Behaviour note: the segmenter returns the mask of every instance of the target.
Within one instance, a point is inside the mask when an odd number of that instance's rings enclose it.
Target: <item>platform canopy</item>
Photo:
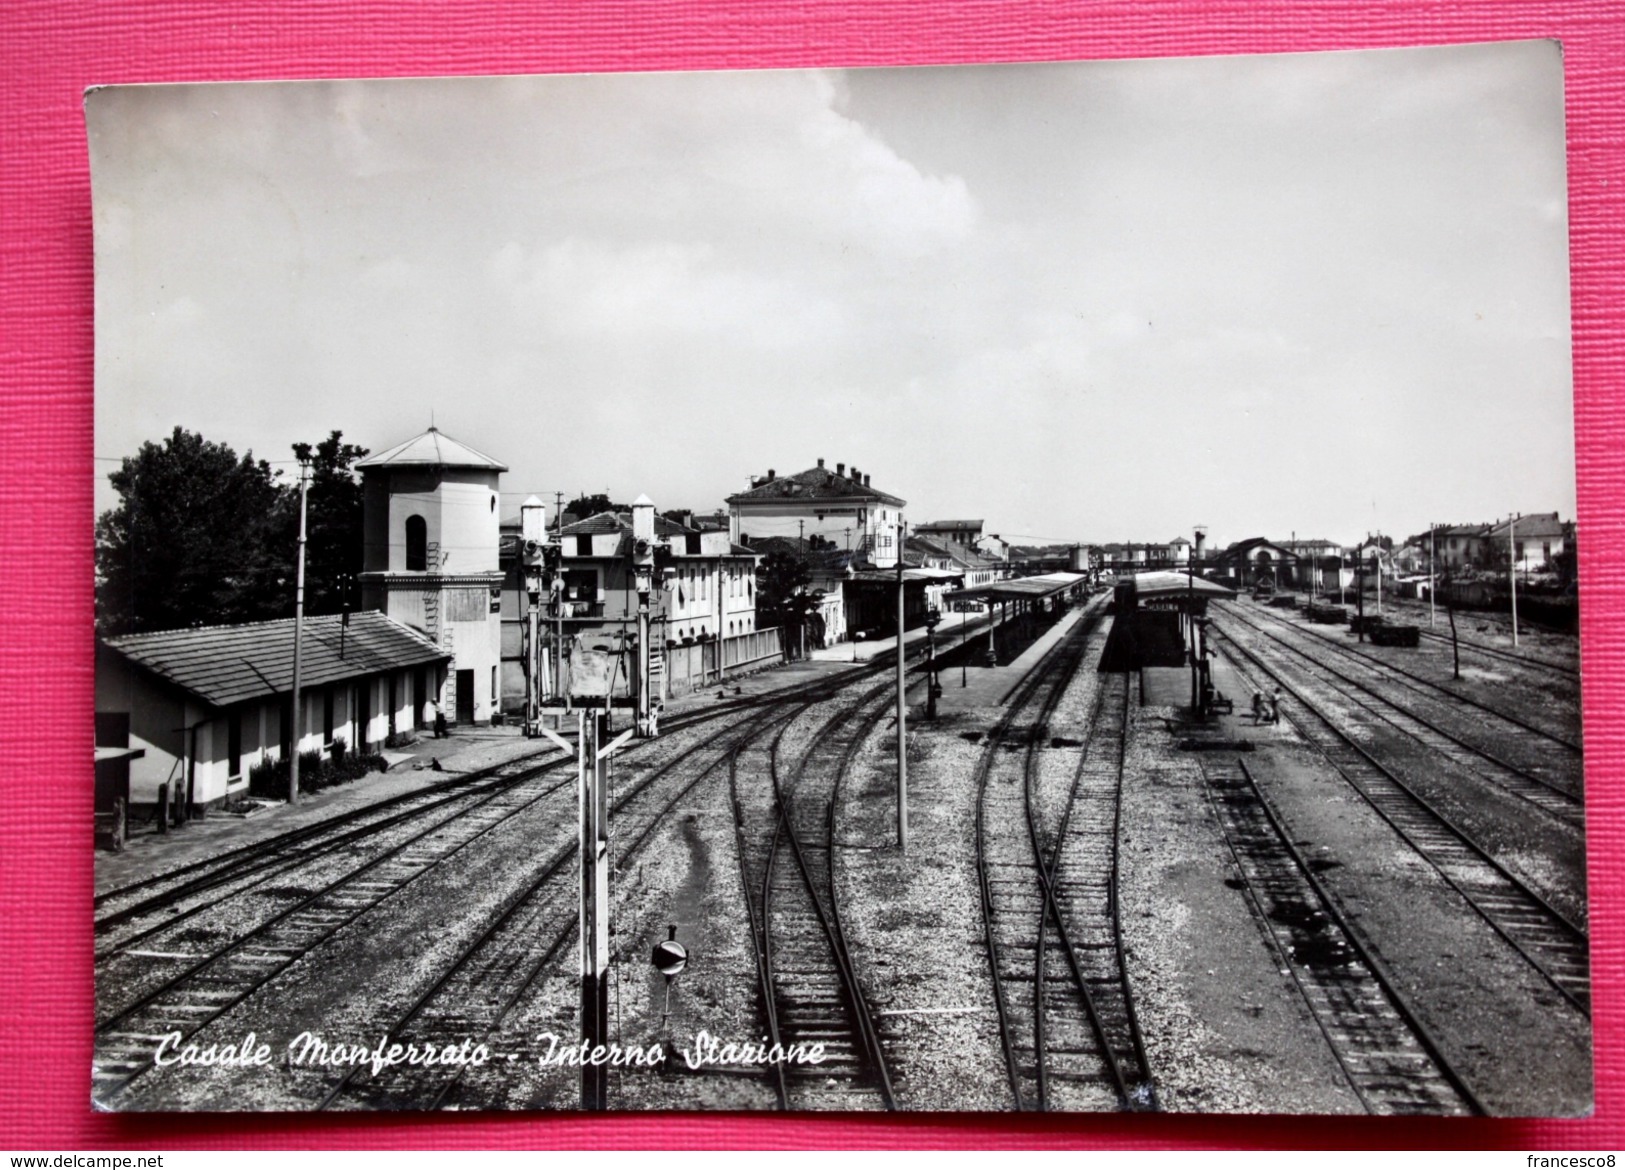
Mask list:
[[[1087,574],[1065,572],[1054,572],[1035,576],[1011,579],[956,592],[947,596],[947,600],[985,598],[996,601],[1042,598],[1057,594],[1087,581]]]
[[[1234,590],[1198,576],[1193,577],[1185,573],[1169,571],[1154,571],[1134,574],[1137,598],[1141,603],[1165,599],[1176,599],[1191,596],[1200,599],[1233,599],[1237,596]]]
[[[923,568],[911,568],[905,567],[902,576],[906,583],[940,583],[963,578],[963,571]],[[889,584],[895,586],[898,576],[896,569],[872,569],[855,571],[850,579],[857,583],[885,585]]]

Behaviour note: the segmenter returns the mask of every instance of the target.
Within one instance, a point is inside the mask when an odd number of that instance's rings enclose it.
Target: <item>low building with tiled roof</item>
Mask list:
[[[247,789],[249,770],[262,761],[287,758],[294,737],[292,713],[294,621],[285,619],[267,622],[209,626],[127,635],[102,640],[97,647],[96,696],[98,740],[119,739],[123,746],[146,750],[131,770],[131,801],[137,806],[154,802],[160,783],[179,784],[200,807],[215,804]],[[300,669],[304,713],[299,750],[376,750],[390,735],[424,725],[430,716],[424,702],[438,695],[451,655],[418,632],[376,611],[305,618],[303,625]]]
[[[839,462],[831,471],[820,457],[815,467],[781,478],[772,468],[763,476],[752,476],[746,491],[727,497],[733,541],[744,543],[771,536],[806,538],[818,535],[836,546],[859,552],[873,568],[896,565],[905,500],[874,487],[870,476]]]

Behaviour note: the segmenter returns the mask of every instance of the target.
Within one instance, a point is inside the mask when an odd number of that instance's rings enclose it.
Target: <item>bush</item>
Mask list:
[[[328,787],[353,781],[374,770],[383,771],[387,764],[380,755],[348,751],[347,745],[342,740],[335,741],[332,760],[325,759],[320,751],[312,750],[300,754],[300,793],[312,793]],[[287,759],[264,760],[249,770],[249,793],[254,796],[283,801],[288,795],[289,767]]]
[[[390,749],[395,749],[407,747],[415,743],[417,739],[415,731],[411,730],[405,730],[390,733],[385,739],[384,746]]]

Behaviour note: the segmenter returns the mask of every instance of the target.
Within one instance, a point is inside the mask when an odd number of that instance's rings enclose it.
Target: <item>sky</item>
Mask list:
[[[117,460],[180,426],[275,462],[333,430],[377,452],[431,425],[511,466],[501,484],[508,513],[528,494],[593,492],[709,511],[757,474],[845,462],[906,501],[909,522],[976,517],[1009,540],[1165,541],[1203,524],[1218,544],[1257,535],[1343,540],[1552,509],[1571,519],[1575,502],[1561,48],[1552,41],[1354,53],[876,70],[642,74],[114,87],[88,95],[96,241],[96,508],[109,508]]]

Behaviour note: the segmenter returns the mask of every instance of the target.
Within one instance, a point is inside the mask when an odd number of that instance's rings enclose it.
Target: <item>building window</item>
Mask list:
[[[332,742],[335,724],[335,696],[333,688],[324,689],[322,698],[323,706],[323,742]]]
[[[576,536],[576,556],[589,557],[593,555],[592,535],[588,534]]]
[[[700,555],[701,551],[701,535],[698,533],[689,533],[685,535],[685,551],[687,555]]]
[[[407,571],[427,571],[427,530],[425,518],[418,515],[408,516],[405,522],[405,567]]]
[[[228,716],[228,775],[233,777],[241,774],[242,738],[242,716],[240,710],[232,710]]]

